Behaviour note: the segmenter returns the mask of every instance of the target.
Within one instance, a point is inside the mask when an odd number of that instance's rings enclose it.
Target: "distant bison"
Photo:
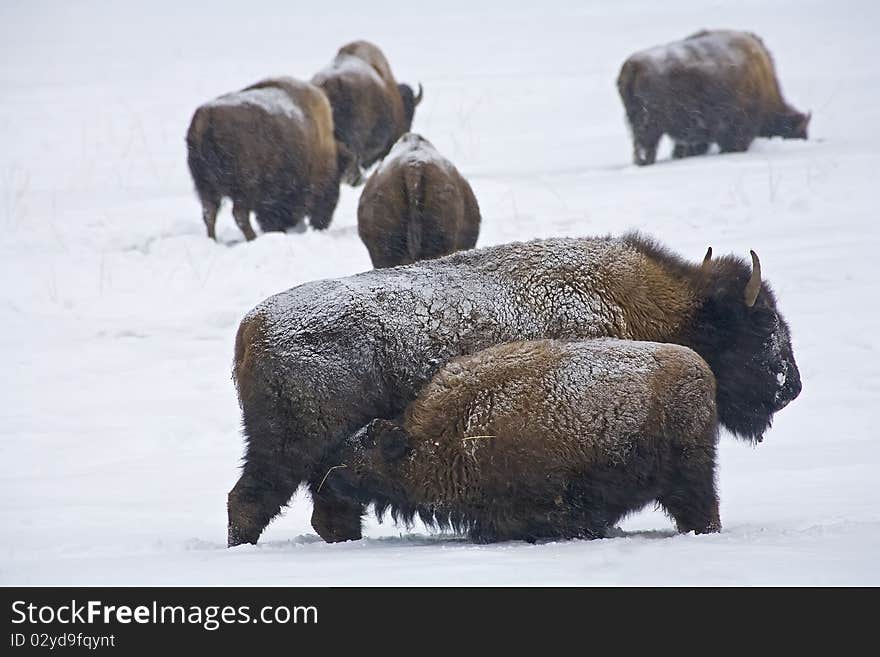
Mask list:
[[[335,132],[338,141],[346,145],[353,155],[357,166],[365,169],[384,157],[401,135],[410,130],[416,106],[421,102],[423,93],[420,84],[417,96],[409,85],[397,83],[386,58],[378,46],[366,41],[356,41],[341,47],[331,64],[313,76],[312,82],[324,90],[332,106]],[[352,179],[356,185],[360,181]]]
[[[234,219],[248,241],[256,237],[249,220],[250,211],[255,211],[257,222],[264,231],[279,231],[298,225],[307,214],[313,228],[324,229],[329,225],[338,200],[341,173],[352,163],[344,150],[338,149],[334,139],[332,112],[326,97],[318,87],[306,82],[285,77],[265,80],[237,92],[222,96],[199,107],[193,116],[187,136],[188,164],[201,203],[208,236],[214,240],[217,214],[222,197],[232,198]]]
[[[439,368],[451,359],[506,342],[542,339],[584,339],[604,337],[675,343],[692,348],[708,363],[716,379],[719,422],[748,440],[759,440],[775,415],[800,393],[801,383],[786,324],[754,255],[751,267],[735,257],[711,259],[704,264],[691,264],[637,234],[618,238],[550,239],[488,247],[389,269],[376,269],[345,278],[310,282],[270,297],[246,315],[237,332],[233,367],[247,443],[242,475],[228,496],[229,545],[253,542],[303,481],[309,484],[314,504],[313,527],[328,542],[360,538],[362,509],[320,485],[329,468],[339,463],[337,449],[349,436],[374,418],[397,418]]]
[[[806,139],[810,115],[795,110],[783,99],[771,55],[760,39],[752,33],[725,30],[709,31],[703,30],[683,40],[636,53],[623,64],[617,83],[632,133],[634,145],[634,161],[638,166],[655,162],[658,141],[665,132],[675,141],[673,157],[678,158],[705,153],[714,141],[723,152],[746,151],[757,136]]]
[[[349,438],[342,466],[332,469],[325,483],[340,496],[362,504],[374,503],[379,517],[390,507],[393,518],[410,522],[417,513],[426,524],[468,531],[476,542],[601,537],[623,517],[656,500],[675,519],[680,532],[717,532],[720,526],[715,480],[716,423],[715,382],[709,366],[692,350],[677,345],[607,339],[567,342],[549,340],[507,343],[452,360],[439,370],[397,421],[377,419]]]
[[[401,137],[376,171],[371,175],[360,198],[358,209],[358,232],[369,252],[374,267],[390,267],[449,254],[457,250],[474,248],[478,237],[480,220],[478,203],[469,184],[451,163],[440,155],[429,141],[414,133],[407,133]]]

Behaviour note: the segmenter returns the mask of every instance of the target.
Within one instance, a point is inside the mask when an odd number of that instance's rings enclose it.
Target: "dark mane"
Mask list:
[[[621,241],[653,260],[657,261],[673,272],[683,277],[692,276],[699,270],[700,264],[691,262],[683,258],[651,237],[644,234],[637,230],[632,230],[627,232],[621,237]]]
[[[702,274],[701,261],[693,262],[687,260],[661,244],[653,238],[642,233],[637,230],[627,231],[621,238],[621,242],[643,254],[650,259],[660,264],[676,278],[687,280],[698,286],[701,281],[705,278]],[[729,259],[730,257],[719,258],[719,261]],[[741,265],[746,266],[743,260]]]
[[[434,507],[420,507],[397,503],[382,495],[373,493],[371,496],[376,518],[381,522],[386,515],[390,515],[395,524],[403,524],[407,529],[411,529],[417,516],[426,527],[443,531],[452,531],[459,534],[467,534],[475,527],[471,520],[461,513],[438,509]]]
[[[704,275],[700,262],[695,263],[688,261],[650,237],[635,230],[626,233],[621,237],[621,241],[658,263],[677,278],[686,279],[694,283],[699,296],[734,299],[742,296],[742,292],[751,275],[751,265],[744,258],[734,255],[728,255],[713,257]],[[763,281],[759,298],[763,297],[775,309],[775,298],[767,281]]]

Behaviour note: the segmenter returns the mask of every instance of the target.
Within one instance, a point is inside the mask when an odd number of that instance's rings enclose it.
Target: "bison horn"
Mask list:
[[[415,96],[414,101],[415,105],[418,106],[422,99],[423,95],[423,89],[421,83],[419,83],[418,88],[418,94]]]
[[[709,246],[702,262],[702,269],[706,269],[711,261],[712,255],[712,248],[713,247]]]
[[[761,267],[759,259],[756,253],[752,250],[750,253],[752,261],[752,274],[745,288],[744,297],[746,307],[752,307],[756,300],[761,287]]]

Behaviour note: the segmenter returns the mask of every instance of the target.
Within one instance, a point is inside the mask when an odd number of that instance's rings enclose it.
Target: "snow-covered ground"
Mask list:
[[[880,443],[873,421],[880,396],[880,313],[876,288],[880,250],[880,64],[877,55],[878,2],[807,0],[525,2],[389,3],[212,2],[197,10],[181,3],[13,2],[0,3],[0,357],[0,584],[880,584]],[[242,446],[239,411],[230,373],[234,331],[244,313],[268,295],[311,279],[346,275],[370,268],[367,252],[356,236],[357,189],[345,188],[333,224],[324,234],[267,235],[245,245],[225,205],[214,244],[206,238],[185,162],[184,133],[196,105],[273,73],[306,78],[329,62],[341,44],[359,37],[382,46],[399,80],[425,85],[414,126],[471,180],[485,217],[480,246],[541,236],[606,234],[638,227],[695,260],[712,244],[716,253],[758,251],[791,329],[805,389],[756,448],[722,435],[720,458],[722,534],[675,536],[668,518],[650,509],[626,520],[620,539],[474,546],[459,538],[369,521],[364,541],[334,545],[322,544],[309,525],[309,497],[302,490],[256,545],[226,550],[226,494],[237,478]],[[632,51],[685,36],[702,27],[745,28],[759,33],[773,52],[786,96],[797,108],[814,111],[809,142],[757,141],[748,153],[669,162],[667,142],[655,167],[635,168],[615,81],[620,64]]]

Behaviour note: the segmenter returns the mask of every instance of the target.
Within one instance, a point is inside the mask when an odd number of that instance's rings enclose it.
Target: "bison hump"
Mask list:
[[[746,42],[756,40],[747,33],[724,30],[717,31],[703,31],[683,40],[651,48],[637,53],[638,59],[651,65],[653,69],[663,74],[685,69],[696,69],[710,73],[722,73],[744,66],[747,62],[751,44],[760,47],[760,42],[752,44]]]
[[[415,133],[409,132],[400,137],[380,165],[379,171],[398,165],[406,166],[431,164],[445,171],[453,169],[451,163],[443,157],[427,139]]]
[[[287,92],[280,88],[267,86],[247,89],[242,91],[222,96],[208,104],[214,107],[254,107],[265,113],[276,116],[285,116],[300,122],[305,122],[305,116],[302,109],[290,96]]]
[[[314,75],[313,81],[320,86],[329,79],[334,78],[362,79],[367,78],[376,84],[384,87],[386,83],[378,71],[367,62],[357,56],[346,54],[340,54],[326,67]]]

